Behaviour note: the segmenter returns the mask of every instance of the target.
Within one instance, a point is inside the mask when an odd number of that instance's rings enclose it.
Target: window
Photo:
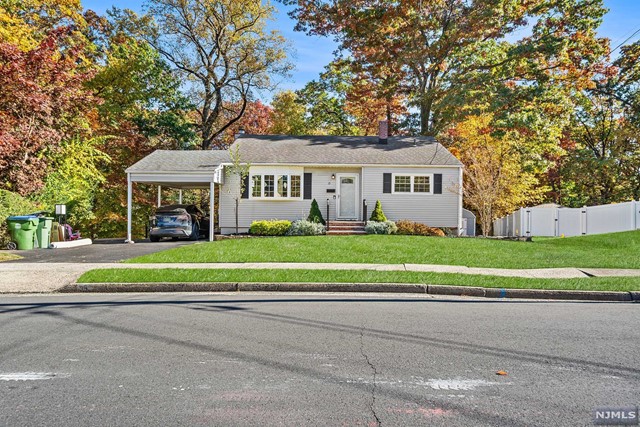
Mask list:
[[[274,175],[264,175],[264,190],[263,197],[274,197]]]
[[[393,193],[412,193],[433,194],[431,185],[432,179],[432,174],[409,175],[393,174]]]
[[[252,191],[252,197],[261,197],[262,185],[262,176],[260,175],[255,175],[253,176],[252,177],[253,184]]]
[[[293,198],[300,198],[301,196],[301,176],[299,175],[291,175],[291,184],[290,197]]]
[[[271,198],[278,199],[301,198],[302,179],[301,175],[277,174],[267,174],[263,175],[251,175],[252,183],[251,198]]]
[[[394,177],[394,192],[407,192],[405,193],[411,192],[411,176],[403,176],[399,175]]]
[[[282,175],[278,176],[277,197],[288,197],[288,176],[286,175]]]
[[[430,176],[421,176],[413,176],[413,192],[420,193],[430,193],[431,191],[430,180]]]

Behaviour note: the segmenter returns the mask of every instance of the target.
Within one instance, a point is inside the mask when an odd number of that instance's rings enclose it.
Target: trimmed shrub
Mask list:
[[[289,230],[291,226],[291,221],[285,220],[267,220],[253,221],[251,225],[249,230],[250,234],[254,235],[263,236],[284,236]]]
[[[397,234],[410,235],[435,236],[444,237],[445,234],[442,229],[430,227],[424,224],[412,221],[405,220],[401,220],[396,222],[397,230]]]
[[[9,233],[6,221],[7,217],[15,215],[22,215],[35,212],[40,210],[40,206],[23,197],[16,193],[5,190],[0,190],[0,248],[4,249],[10,241],[10,233]]]
[[[324,225],[319,223],[305,220],[297,220],[292,223],[287,235],[294,236],[308,236],[321,235],[326,233],[326,229]]]
[[[375,207],[371,215],[370,220],[370,221],[377,222],[384,222],[388,221],[383,211],[381,206],[381,202],[377,199]]]
[[[326,224],[316,199],[313,199],[311,205],[310,211],[308,216],[307,221],[313,223],[318,223],[324,225]]]
[[[368,221],[365,226],[365,230],[367,234],[378,234],[385,235],[394,234],[397,232],[397,228],[396,224],[392,221],[379,222],[375,221]]]

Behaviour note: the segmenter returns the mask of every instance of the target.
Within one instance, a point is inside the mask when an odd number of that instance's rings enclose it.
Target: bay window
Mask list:
[[[301,198],[302,179],[301,175],[286,174],[274,174],[251,174],[251,182],[252,188],[250,193],[252,198],[287,199],[297,199]]]

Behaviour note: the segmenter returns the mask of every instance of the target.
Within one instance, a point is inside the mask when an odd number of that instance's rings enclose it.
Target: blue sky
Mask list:
[[[333,53],[337,46],[331,39],[307,36],[293,30],[295,22],[288,17],[286,12],[291,9],[279,3],[273,3],[278,10],[275,21],[269,24],[270,28],[277,29],[290,41],[293,48],[292,60],[296,67],[289,79],[280,82],[278,89],[298,89],[302,87],[308,82],[317,78],[319,73],[333,59]],[[609,10],[599,31],[600,36],[607,37],[612,40],[612,46],[616,46],[640,28],[640,0],[604,0],[606,6]],[[101,14],[111,7],[128,8],[140,12],[142,8],[142,0],[83,0],[83,6]],[[270,97],[268,94],[262,94],[261,98],[268,101]],[[640,39],[639,33],[630,42]]]

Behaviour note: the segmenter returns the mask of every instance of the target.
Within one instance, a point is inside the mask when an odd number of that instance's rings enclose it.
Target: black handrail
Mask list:
[[[362,219],[365,223],[367,220],[367,203],[366,199],[363,199],[363,212]]]
[[[330,203],[328,198],[327,197],[326,215],[326,229],[328,232],[329,228],[329,211]]]

